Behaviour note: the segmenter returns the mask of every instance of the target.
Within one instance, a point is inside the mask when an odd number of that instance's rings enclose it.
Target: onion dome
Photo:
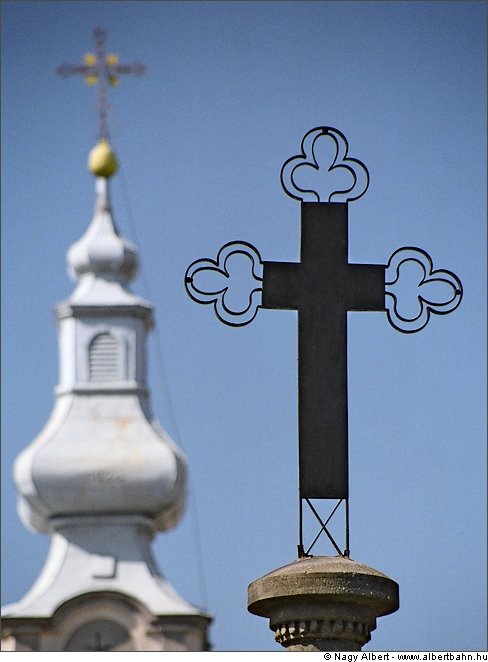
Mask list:
[[[125,284],[132,280],[136,275],[138,264],[138,252],[136,246],[119,234],[113,220],[109,199],[108,176],[97,176],[96,183],[96,200],[93,218],[91,223],[83,236],[71,246],[68,252],[68,271],[73,280],[80,280],[84,275],[88,274]]]
[[[50,419],[35,441],[22,452],[16,460],[14,474],[20,498],[20,514],[27,526],[47,532],[50,520],[57,517],[78,517],[110,515],[139,515],[151,519],[155,530],[168,530],[176,525],[184,509],[186,473],[186,460],[169,436],[153,421],[148,420],[138,398],[132,395],[93,393],[58,398]]]

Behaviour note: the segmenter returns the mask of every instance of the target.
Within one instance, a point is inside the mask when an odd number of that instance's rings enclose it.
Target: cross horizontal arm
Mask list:
[[[348,301],[348,310],[355,311],[385,311],[385,276],[386,266],[382,265],[364,264],[348,264],[350,275]]]
[[[121,74],[132,74],[140,76],[144,74],[147,68],[141,63],[135,63],[126,65],[121,64],[113,65],[107,65],[100,67],[96,65],[71,65],[63,64],[58,67],[57,72],[61,77],[66,77],[72,75],[77,75],[96,76],[103,74],[110,76]]]
[[[300,306],[300,282],[299,278],[300,270],[300,265],[297,263],[288,263],[266,262],[263,262],[263,281],[262,304],[263,308],[298,310]]]

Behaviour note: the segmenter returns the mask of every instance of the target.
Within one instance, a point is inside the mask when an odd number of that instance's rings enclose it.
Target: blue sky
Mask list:
[[[124,61],[142,60],[149,69],[142,79],[126,77],[110,96],[109,127],[123,171],[113,181],[112,197],[117,225],[140,249],[142,272],[133,289],[154,302],[158,331],[150,340],[150,383],[155,414],[188,455],[192,493],[186,518],[176,531],[158,537],[154,547],[161,570],[184,597],[215,614],[211,635],[215,650],[279,650],[265,621],[246,612],[248,583],[297,557],[297,443],[296,312],[261,310],[252,324],[235,330],[220,324],[209,306],[198,306],[184,293],[183,276],[189,264],[200,257],[215,257],[220,246],[235,239],[252,242],[265,260],[296,261],[299,256],[299,204],[281,191],[279,173],[284,160],[298,153],[303,134],[318,125],[337,127],[349,138],[350,154],[367,164],[372,182],[366,195],[349,206],[350,262],[385,264],[397,247],[413,245],[430,252],[436,268],[453,270],[464,283],[464,299],[454,314],[434,317],[424,331],[406,337],[390,327],[383,313],[349,313],[349,397],[351,557],[388,575],[400,583],[400,611],[379,621],[368,650],[482,650],[486,645],[486,3],[449,2],[2,2],[2,301],[3,307],[2,388],[2,603],[20,599],[38,575],[48,550],[46,537],[26,531],[17,516],[11,471],[14,458],[39,432],[52,409],[58,364],[53,306],[73,291],[65,269],[67,247],[82,235],[91,217],[95,188],[86,167],[87,153],[97,139],[96,94],[78,78],[63,80],[54,73],[61,62],[76,63],[93,48],[92,30],[101,23],[108,31],[107,47]],[[324,542],[316,553],[334,553]]]

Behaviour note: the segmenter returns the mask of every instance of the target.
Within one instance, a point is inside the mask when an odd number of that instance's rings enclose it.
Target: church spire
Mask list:
[[[151,540],[158,531],[167,531],[177,525],[185,508],[187,463],[182,452],[153,418],[146,376],[146,340],[152,325],[152,305],[128,289],[138,267],[138,249],[119,233],[113,219],[109,193],[109,178],[116,173],[117,161],[106,137],[102,138],[89,155],[89,167],[95,178],[95,209],[86,233],[68,250],[68,270],[78,285],[68,299],[56,306],[60,352],[60,375],[53,412],[37,438],[17,458],[14,469],[20,515],[27,527],[51,535],[50,552],[38,580],[20,602],[5,607],[2,626],[9,628],[20,650],[49,651],[130,650],[206,650],[209,615],[180,597],[160,572],[151,551]]]

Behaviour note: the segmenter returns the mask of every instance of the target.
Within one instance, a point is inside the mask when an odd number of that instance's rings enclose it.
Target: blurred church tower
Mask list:
[[[51,537],[49,554],[40,576],[24,598],[2,610],[2,650],[29,651],[202,651],[208,649],[207,632],[211,617],[182,599],[159,572],[151,551],[151,540],[157,532],[170,530],[179,522],[185,504],[186,458],[152,416],[146,377],[146,337],[152,326],[152,305],[128,289],[138,267],[138,249],[118,233],[112,217],[108,184],[118,165],[108,142],[103,138],[90,154],[89,167],[95,177],[95,206],[93,218],[85,233],[68,251],[68,270],[78,284],[70,297],[56,307],[59,337],[60,373],[53,412],[42,432],[17,458],[14,474],[19,496],[19,512],[24,524]]]

